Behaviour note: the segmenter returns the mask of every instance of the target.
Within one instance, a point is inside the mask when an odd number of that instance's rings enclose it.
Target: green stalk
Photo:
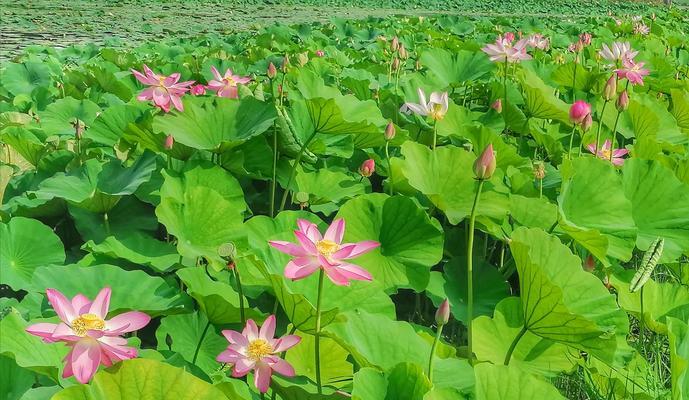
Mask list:
[[[543,179],[539,179],[539,198],[542,198],[543,192]]]
[[[428,378],[431,383],[432,381],[433,369],[433,365],[434,357],[437,345],[440,339],[444,325],[442,324],[438,326],[438,327],[434,341],[431,349],[428,368]]]
[[[578,51],[575,55],[574,66],[573,79],[572,86],[573,84],[572,91],[572,98],[574,101],[575,95],[576,78],[577,72],[577,67],[579,55]]]
[[[389,178],[390,180],[390,196],[392,196],[394,192],[394,179],[392,170],[391,165],[391,161],[389,153],[389,141],[386,141],[385,148],[385,153],[387,162]]]
[[[474,232],[476,212],[480,196],[484,182],[484,180],[480,178],[478,189],[473,204],[470,216],[468,241],[467,246],[467,316],[468,338],[468,346],[467,353],[470,364],[472,363],[473,357],[472,323],[473,317],[473,252]]]
[[[517,335],[512,342],[509,348],[504,361],[504,365],[507,366],[509,363],[514,350],[520,340],[527,331],[527,327],[523,326],[519,333]]]
[[[642,286],[640,290],[640,317],[639,321],[640,325],[640,341],[644,355],[645,355],[646,351],[645,350],[645,337],[644,314],[644,304],[643,300],[644,292],[644,287]]]
[[[192,364],[195,364],[200,350],[201,345],[206,335],[211,323],[208,321],[200,337],[195,350],[192,360]]]
[[[436,148],[437,138],[437,121],[434,121],[433,139],[432,145],[432,149],[434,149]]]
[[[110,228],[109,217],[107,213],[108,212],[104,213],[103,218],[104,226],[106,233],[107,236],[110,236],[111,231]]]
[[[596,142],[595,151],[596,155],[598,154],[600,141],[600,135],[604,113],[606,107],[609,101],[610,100],[605,100],[604,104],[602,108],[597,131],[596,138]]]
[[[237,265],[235,265],[233,269],[234,274],[237,284],[238,292],[240,307],[240,315],[242,326],[244,326],[246,322],[245,317],[244,305],[243,290],[241,282],[240,276]]]
[[[610,148],[610,155],[609,160],[612,164],[613,160],[613,149],[615,148],[616,144],[616,130],[619,120],[622,111],[618,111],[615,121],[612,133]]]
[[[315,359],[316,379],[318,394],[322,394],[321,372],[320,367],[320,340],[321,318],[321,304],[323,287],[324,277],[324,270],[320,267],[319,274],[319,279],[317,297],[316,313],[315,344]]]
[[[275,205],[276,183],[276,174],[278,154],[277,128],[274,122],[273,127],[273,155],[272,176],[270,194],[270,215],[272,219],[275,215]],[[274,84],[272,79],[270,79],[270,89],[274,104],[275,103],[274,92]]]
[[[577,126],[576,124],[575,124],[572,131],[570,136],[569,149],[567,155],[568,155],[568,159],[570,159],[572,158],[571,151],[572,153],[573,141],[574,136]]]
[[[282,197],[280,206],[279,211],[282,211],[284,209],[289,191],[290,193],[289,187],[293,180],[296,174],[296,169],[300,162],[307,147],[316,135],[315,131],[305,142],[302,146],[296,158],[292,167],[290,175]]]

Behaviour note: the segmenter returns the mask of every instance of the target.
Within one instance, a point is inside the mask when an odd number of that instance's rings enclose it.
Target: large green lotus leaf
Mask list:
[[[143,114],[144,107],[126,104],[112,106],[107,108],[98,116],[90,127],[86,131],[84,137],[102,145],[109,146],[114,146],[124,134],[127,128],[130,123],[135,123],[139,117]]]
[[[508,297],[497,305],[493,318],[481,316],[473,321],[474,337],[473,347],[478,360],[491,362],[495,364],[502,364],[513,340],[517,336],[524,325],[524,318],[521,299],[517,297]],[[572,371],[576,366],[577,352],[566,346],[538,336],[527,331],[517,344],[511,357],[509,364],[516,366],[525,371],[544,376],[555,376],[560,373],[566,373]]]
[[[206,316],[213,324],[226,324],[237,323],[241,322],[240,304],[238,295],[231,286],[225,283],[210,279],[206,274],[203,268],[197,267],[178,269],[177,274],[183,282],[187,285],[189,294],[195,299]],[[248,299],[244,299],[246,318],[261,319],[261,314],[248,307]]]
[[[623,368],[613,368],[594,358],[587,360],[586,369],[590,377],[591,382],[599,394],[603,395],[609,398],[624,399],[631,398],[635,400],[651,400],[663,398],[661,387],[664,385],[658,379],[646,360],[640,353],[635,352],[631,361]]]
[[[179,256],[174,246],[168,243],[160,241],[148,235],[138,232],[133,232],[123,237],[108,236],[104,241],[97,244],[92,240],[85,243],[81,248],[94,254],[103,255],[114,258],[120,258],[131,262],[137,264],[150,266],[159,272],[164,272],[174,267],[179,261]]]
[[[598,278],[581,268],[581,260],[556,238],[539,229],[518,228],[513,234],[510,246],[518,270],[520,285],[520,293],[523,305],[524,325],[530,332],[547,339],[585,351],[609,363],[621,364],[628,353],[623,340],[629,332],[629,323],[626,313],[617,306],[614,296],[607,291]]]
[[[152,174],[156,167],[156,157],[154,153],[146,150],[131,166],[125,167],[120,160],[114,159],[103,165],[102,171],[98,175],[97,189],[101,192],[110,195],[126,195],[134,193],[140,185],[150,180]]]
[[[107,226],[104,214],[90,211],[86,209],[71,205],[67,208],[74,221],[77,229],[84,240],[91,240],[97,243],[101,243],[108,237],[112,235],[118,238],[141,235],[150,235],[158,230],[159,224],[153,212],[154,208],[132,196],[125,196],[112,208],[107,211]]]
[[[439,48],[435,48],[423,51],[419,57],[421,64],[429,69],[430,73],[436,77],[443,87],[453,86],[457,86],[463,83],[476,81],[491,73],[494,68],[494,64],[490,61],[486,54],[482,52],[474,52],[466,50],[461,50],[454,52]]]
[[[45,343],[38,337],[32,335],[25,331],[30,324],[23,319],[16,310],[12,309],[0,320],[0,354],[14,359],[17,364],[21,367],[50,377],[57,382],[59,375],[58,373],[62,366],[62,360],[70,349],[62,344],[51,344]]]
[[[365,367],[358,370],[354,375],[353,379],[352,400],[384,400],[387,393],[387,382],[385,374],[377,369],[372,367]]]
[[[626,160],[623,170],[623,179],[624,193],[632,204],[632,215],[638,229],[636,244],[639,249],[646,250],[658,236],[665,240],[663,253],[659,262],[668,262],[674,260],[683,253],[689,252],[689,186],[679,181],[673,173],[659,162],[655,161],[636,159]]]
[[[442,259],[443,232],[438,222],[429,218],[425,211],[413,200],[407,197],[399,196],[390,197],[383,194],[367,194],[350,200],[342,206],[336,217],[346,220],[344,242],[348,243],[369,240],[379,241],[381,246],[353,261],[370,271],[374,280],[379,281],[386,290],[411,287],[418,291],[424,290],[428,282],[430,269]]]
[[[236,243],[243,239],[244,234],[241,230],[246,206],[241,187],[235,178],[221,168],[207,163],[189,163],[183,173],[165,171],[165,180],[160,190],[161,201],[156,210],[157,217],[177,239],[177,249],[181,255],[192,258],[203,257],[212,262],[223,263],[218,254],[218,249],[221,245],[232,242]]]
[[[62,389],[60,386],[54,385],[56,386],[49,386],[37,387],[29,389],[19,400],[43,400],[51,398],[51,397]]]
[[[559,202],[560,215],[562,219],[560,223],[566,231],[595,230],[607,239],[608,245],[606,254],[611,257],[623,260],[630,260],[633,249],[636,231],[632,214],[632,204],[625,196],[622,186],[622,181],[612,165],[608,162],[595,158],[579,158],[571,161],[571,168],[564,167],[563,180]],[[584,246],[588,248],[589,241],[579,241]],[[576,240],[580,237],[572,235]]]
[[[1,277],[0,282],[9,286],[16,290],[24,289],[29,286],[35,269],[41,266],[53,264],[62,264],[65,260],[65,254],[63,245],[60,239],[51,228],[34,219],[15,217],[7,223],[0,222],[0,267]]]
[[[33,279],[33,286],[38,291],[42,292],[48,288],[55,288],[70,298],[80,293],[93,299],[103,287],[110,287],[112,291],[110,306],[110,312],[114,313],[129,310],[135,310],[145,312],[153,316],[179,313],[188,311],[191,306],[191,301],[185,294],[180,294],[178,289],[160,277],[153,277],[140,270],[128,271],[112,265],[101,265],[85,267],[72,265],[66,266],[41,267],[37,269]]]
[[[263,133],[272,126],[277,115],[273,104],[269,102],[264,102],[250,96],[238,100],[219,97],[209,98],[189,96],[184,96],[184,113],[172,113],[155,116],[153,123],[154,131],[172,135],[176,141],[193,148],[204,150],[214,150],[222,145],[229,148],[242,144],[253,137]]]
[[[534,72],[523,70],[523,75],[520,79],[526,108],[526,116],[533,118],[548,119],[557,120],[565,123],[569,123],[569,106],[555,95],[555,89],[544,83],[538,75]]]
[[[335,389],[324,385],[322,394],[318,394],[316,384],[303,377],[299,376],[290,378],[285,378],[277,374],[272,374],[271,387],[278,394],[280,399],[285,400],[346,400],[345,396]]]
[[[469,399],[468,395],[464,395],[462,392],[452,388],[444,388],[440,389],[434,388],[425,395],[423,399],[426,400],[464,400]]]
[[[321,338],[320,343],[320,359],[321,377],[323,384],[339,388],[342,388],[348,384],[353,372],[353,367],[351,363],[347,361],[349,353],[336,342],[328,338]],[[285,360],[291,364],[295,369],[297,375],[305,376],[315,382],[316,381],[315,370],[315,359],[314,336],[308,335],[301,332],[294,333],[302,338],[298,345],[288,350],[286,354]]]
[[[667,334],[667,318],[672,317],[682,320],[689,320],[689,288],[685,285],[669,282],[657,282],[650,279],[642,286],[643,291],[630,292],[630,283],[635,273],[635,270],[623,270],[610,276],[610,284],[617,289],[618,303],[624,310],[638,318],[641,318],[641,297],[643,293],[643,317],[645,326],[661,334]]]
[[[634,137],[638,140],[649,138],[653,138],[659,142],[664,142],[670,144],[683,144],[687,142],[689,137],[679,129],[677,121],[667,109],[664,103],[657,100],[656,96],[643,93],[634,93],[630,98],[629,108],[622,114],[618,126],[618,130],[627,138]],[[617,112],[606,112],[602,121],[611,129],[614,125]]]
[[[673,318],[668,318],[668,325],[670,348],[671,375],[673,400],[679,400],[686,399],[689,394],[689,326],[686,322]]]
[[[473,303],[474,311],[474,318],[480,315],[490,315],[497,304],[509,294],[509,288],[505,279],[499,271],[480,257],[474,257],[473,269],[474,295]],[[451,305],[451,309],[455,318],[463,322],[467,323],[467,285],[466,256],[454,257],[444,265],[444,282],[443,289]]]
[[[554,82],[565,87],[570,88],[574,86],[577,90],[586,91],[590,90],[596,83],[598,79],[598,76],[585,68],[579,63],[570,62],[559,66],[553,71],[551,78]],[[576,70],[576,78],[575,75],[575,68]]]
[[[354,390],[352,394],[352,399],[365,400],[423,400],[425,394],[430,390],[433,385],[424,374],[424,370],[420,365],[411,363],[400,363],[385,374],[370,368],[365,368],[355,374],[354,381]]]
[[[71,97],[67,97],[57,100],[53,103],[49,104],[44,111],[39,112],[40,124],[44,131],[49,135],[54,135],[75,136],[75,124],[77,120],[84,124],[88,127],[92,123],[100,109],[98,105],[87,99],[78,100]]]
[[[488,363],[481,363],[474,367],[476,378],[476,400],[533,400],[537,399],[560,400],[566,400],[555,387],[548,383],[513,365],[508,366],[500,365],[495,365]]]
[[[510,197],[510,215],[519,225],[532,228],[540,228],[546,230],[551,229],[557,221],[559,213],[557,205],[550,202],[546,197],[540,198],[535,198],[512,194]]]
[[[304,192],[309,194],[309,207],[315,211],[321,211],[321,209],[331,210],[339,202],[344,199],[349,199],[362,194],[366,193],[366,185],[356,178],[351,175],[344,172],[323,168],[313,172],[307,172],[300,168],[294,179],[295,186],[294,192]]]
[[[473,164],[476,158],[474,154],[460,148],[452,146],[444,146],[432,150],[427,147],[407,140],[402,146],[402,154],[405,158],[402,162],[402,172],[412,186],[428,197],[434,205],[444,212],[451,224],[457,224],[469,216],[478,187],[473,172]],[[501,219],[507,214],[509,204],[506,196],[491,189],[491,183],[487,182],[483,188],[478,207],[477,215],[487,216],[492,218]]]
[[[168,316],[162,319],[160,326],[156,331],[157,350],[170,350],[180,353],[188,363],[193,363],[208,374],[218,370],[221,364],[215,359],[229,344],[225,338],[218,333],[203,313],[195,312],[194,313]],[[198,353],[194,361],[194,356],[197,352],[198,345]]]
[[[141,399],[175,399],[216,400],[225,398],[223,393],[212,385],[194,376],[183,369],[175,367],[159,361],[144,359],[133,359],[117,363],[112,367],[97,373],[90,385],[76,385],[63,390],[51,398],[55,400],[73,400],[77,399],[90,400],[118,400]]]
[[[671,89],[672,109],[672,113],[677,121],[678,126],[685,130],[689,130],[689,92],[685,90],[684,91],[677,89]]]
[[[0,356],[0,400],[18,400],[35,382],[35,375],[30,371],[21,367],[11,358],[4,356]]]
[[[48,64],[40,61],[27,61],[22,63],[7,63],[2,74],[0,74],[0,80],[5,88],[11,93],[15,95],[26,94],[31,94],[34,89],[41,87],[43,88],[51,86],[51,71]]]
[[[378,367],[385,371],[390,370],[400,363],[409,362],[427,366],[431,345],[415,332],[414,328],[406,322],[395,321],[383,316],[361,312],[348,312],[343,314],[344,319],[331,324],[324,329],[325,335],[335,340],[351,354],[358,365],[365,367]]]
[[[22,127],[12,126],[2,130],[0,137],[4,143],[10,146],[20,155],[33,166],[38,166],[39,162],[48,150],[44,143],[31,131]]]

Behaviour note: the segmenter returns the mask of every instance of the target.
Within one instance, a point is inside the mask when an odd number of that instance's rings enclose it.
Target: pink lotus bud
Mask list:
[[[399,52],[398,52],[401,59],[407,59],[408,57],[408,53],[405,47],[401,44],[400,45]]]
[[[387,125],[385,131],[385,139],[388,140],[393,140],[396,135],[396,130],[394,124],[390,121]]]
[[[504,39],[509,42],[511,42],[515,40],[515,36],[514,33],[510,32],[508,32],[504,34]]]
[[[267,75],[270,79],[274,79],[276,77],[277,73],[277,71],[275,65],[271,62],[268,67],[267,70]]]
[[[435,320],[438,326],[444,325],[448,323],[450,316],[450,307],[448,299],[445,299],[440,305],[436,312],[435,316]]]
[[[397,36],[396,36],[392,39],[390,47],[392,51],[397,51],[399,48],[399,40]]]
[[[477,179],[482,180],[490,179],[492,176],[496,168],[496,159],[492,144],[489,144],[484,150],[482,154],[478,157],[474,163],[474,172]]]
[[[370,177],[375,171],[375,161],[372,159],[366,159],[362,164],[359,169],[360,174],[364,177]]]
[[[571,121],[575,124],[582,124],[587,115],[591,114],[591,106],[586,102],[582,100],[578,100],[570,107],[569,116]]]
[[[502,111],[502,99],[497,99],[492,103],[491,108],[493,108],[496,112],[501,113]]]
[[[614,98],[617,93],[617,78],[615,74],[613,74],[608,80],[606,83],[603,94],[603,98],[607,101],[609,101]]]
[[[197,84],[192,86],[190,92],[193,95],[204,95],[206,91],[206,90],[205,86],[201,84]]]
[[[173,148],[174,142],[174,137],[171,135],[167,135],[165,139],[164,146],[164,147],[166,150],[170,150]]]
[[[284,74],[287,70],[287,68],[290,64],[289,57],[286,53],[285,56],[283,59],[282,63],[281,68]]]
[[[616,106],[618,111],[622,112],[623,111],[627,109],[629,105],[629,96],[627,90],[624,90],[620,95],[617,100]]]
[[[582,44],[587,46],[591,44],[592,36],[590,33],[583,33],[579,35],[579,38],[582,43]]]
[[[585,260],[583,266],[585,270],[590,272],[594,270],[596,265],[595,259],[594,259],[592,255],[589,254]]]
[[[324,51],[322,50],[317,50],[315,54],[316,54],[316,56],[320,57],[324,57],[325,55]]]
[[[587,132],[591,127],[593,122],[591,114],[589,114],[583,119],[585,120],[581,123],[581,127],[582,131]]]
[[[398,69],[400,64],[400,60],[399,59],[395,57],[392,62],[392,66],[393,70],[397,70]]]

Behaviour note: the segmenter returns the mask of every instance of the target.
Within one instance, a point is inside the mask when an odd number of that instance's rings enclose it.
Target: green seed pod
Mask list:
[[[658,237],[651,245],[644,255],[641,265],[632,279],[630,285],[630,292],[635,292],[641,289],[645,283],[649,280],[662,254],[665,239]]]
[[[232,259],[236,257],[236,248],[234,244],[230,242],[223,244],[219,246],[218,251],[218,255],[224,258],[227,258]]]

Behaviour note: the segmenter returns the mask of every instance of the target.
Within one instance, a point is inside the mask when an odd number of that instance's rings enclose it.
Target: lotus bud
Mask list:
[[[405,47],[401,44],[400,45],[399,52],[398,52],[401,59],[407,59],[408,57],[408,53]]]
[[[397,58],[395,57],[392,62],[392,66],[393,70],[397,70],[399,68],[400,62],[399,58]]]
[[[436,312],[435,316],[435,320],[438,326],[444,325],[449,322],[450,314],[450,307],[448,299],[445,299],[440,305]]]
[[[290,64],[289,57],[286,53],[285,55],[282,62],[281,68],[283,73],[285,73],[287,72],[287,68]]]
[[[510,32],[508,32],[504,34],[504,39],[509,42],[511,42],[515,40],[515,36],[514,33]]]
[[[607,101],[609,101],[614,98],[617,93],[617,78],[613,73],[606,83],[603,94],[603,98]]]
[[[319,57],[323,57],[325,56],[325,52],[322,50],[317,50],[315,54],[317,54],[315,55]]]
[[[497,99],[492,103],[491,108],[493,108],[497,113],[501,113],[502,111],[502,99]]]
[[[193,85],[191,88],[190,93],[195,96],[200,95],[204,95],[206,91],[206,87],[205,86],[201,84],[196,84],[198,85]]]
[[[616,105],[618,111],[621,112],[627,109],[629,105],[629,96],[627,90],[624,90],[620,95],[617,100]]]
[[[596,265],[596,264],[595,260],[591,254],[589,254],[585,260],[583,266],[585,270],[590,272],[594,270]]]
[[[485,149],[482,154],[478,157],[474,163],[474,169],[475,177],[480,180],[485,180],[491,178],[496,168],[496,159],[492,144],[489,144]]]
[[[394,36],[392,40],[390,46],[390,47],[393,52],[398,50],[399,48],[399,40],[397,36]]]
[[[394,125],[391,120],[387,125],[385,130],[385,134],[384,135],[386,140],[391,140],[395,138],[396,134],[396,130]]]
[[[277,71],[275,65],[271,62],[268,67],[267,70],[267,74],[268,78],[273,79],[276,77],[277,73]]]
[[[534,177],[535,179],[540,180],[544,179],[545,175],[546,175],[544,162],[540,161],[536,161],[533,165],[533,171]]]
[[[585,120],[581,123],[581,127],[582,131],[587,132],[591,127],[593,122],[591,114],[589,114],[583,119]]]
[[[360,174],[364,177],[370,177],[375,171],[375,161],[372,159],[366,159],[362,164],[359,169]]]
[[[582,43],[582,44],[587,46],[591,44],[592,36],[590,33],[583,33],[579,35],[579,38]]]
[[[586,102],[582,100],[578,100],[570,107],[569,114],[570,120],[575,124],[582,124],[587,115],[591,114],[591,106]]]
[[[81,139],[83,135],[84,126],[83,122],[78,119],[76,119],[76,120],[73,124],[73,125],[75,129],[75,135],[76,139]]]
[[[297,56],[298,61],[299,65],[303,67],[309,60],[307,53],[303,52],[305,53],[299,53]]]
[[[171,135],[167,135],[165,139],[164,146],[165,150],[170,150],[173,148],[174,142],[174,137]]]

